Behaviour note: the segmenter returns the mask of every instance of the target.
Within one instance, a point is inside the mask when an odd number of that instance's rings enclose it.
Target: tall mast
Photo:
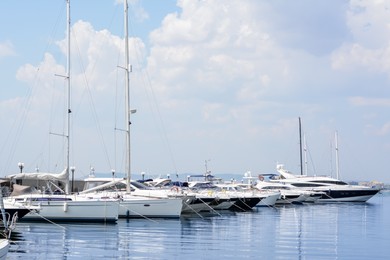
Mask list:
[[[335,135],[335,144],[336,160],[336,178],[339,179],[339,162],[338,147],[338,134],[336,130]]]
[[[303,142],[304,158],[304,165],[305,165],[304,169],[304,173],[307,177],[308,172],[308,168],[307,153],[307,146],[305,133],[303,133]]]
[[[299,140],[300,156],[300,170],[302,176],[303,174],[303,169],[302,154],[302,140],[301,125],[301,119],[299,116]]]
[[[131,166],[130,168],[131,163],[130,146],[130,123],[131,125],[130,117],[131,113],[130,108],[130,88],[129,90],[130,84],[129,76],[130,70],[129,60],[128,33],[128,7],[127,0],[124,0],[124,16],[125,38],[125,65],[126,77],[125,81],[126,111],[126,148],[126,171],[127,175],[126,182],[126,189],[127,193],[131,193],[130,192]]]
[[[71,119],[70,121],[71,107],[71,96],[70,75],[70,26],[71,22],[70,15],[70,0],[66,0],[67,2],[67,64],[66,73],[68,98],[67,99],[67,122],[66,139],[67,145],[66,158],[66,162],[67,180],[65,188],[65,192],[69,194],[69,185],[70,153],[70,128]]]

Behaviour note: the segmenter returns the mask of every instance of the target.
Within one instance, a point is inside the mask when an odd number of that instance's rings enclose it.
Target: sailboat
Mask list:
[[[23,194],[22,189],[17,190],[17,184],[14,184],[13,194],[5,199],[12,203],[21,203],[27,208],[34,208],[39,207],[39,212],[33,210],[23,218],[24,220],[45,221],[67,221],[109,222],[116,222],[118,218],[118,212],[119,208],[117,200],[103,200],[95,198],[90,198],[80,197],[75,194],[69,194],[69,184],[70,132],[70,115],[71,111],[70,104],[70,0],[66,0],[67,6],[67,71],[64,77],[67,81],[68,94],[67,121],[67,132],[64,136],[67,144],[66,153],[66,167],[63,172],[59,174],[47,173],[21,173],[7,176],[12,180],[25,179],[44,180],[56,187],[56,194],[49,192],[39,191],[31,192],[31,190],[27,193]],[[55,185],[55,182],[62,183],[65,187],[64,191],[60,185]]]
[[[155,193],[151,196],[136,195],[131,193],[131,167],[130,144],[130,116],[135,111],[130,109],[130,84],[129,75],[130,71],[129,58],[128,33],[128,7],[127,0],[125,0],[124,3],[125,51],[125,65],[124,69],[126,73],[125,86],[126,106],[125,104],[126,120],[125,122],[126,126],[126,179],[113,180],[112,178],[89,178],[86,182],[86,187],[84,191],[80,192],[80,196],[91,197],[105,197],[111,199],[120,198],[119,205],[119,217],[131,218],[148,217],[180,217],[183,205],[185,199],[181,196],[168,196],[165,194],[157,194]],[[92,184],[93,189],[88,189],[88,184]],[[95,183],[103,184],[99,186]],[[100,191],[100,189],[104,189],[104,191]]]

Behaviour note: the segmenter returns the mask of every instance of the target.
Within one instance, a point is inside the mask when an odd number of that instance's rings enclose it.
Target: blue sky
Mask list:
[[[374,180],[390,182],[390,175],[386,166],[390,153],[390,98],[389,77],[390,1],[311,1],[177,0],[140,0],[130,2],[130,58],[133,69],[131,76],[131,106],[138,111],[132,117],[132,172],[145,172],[151,176],[179,173],[203,173],[206,159],[213,174],[251,172],[255,174],[275,171],[276,163],[283,163],[288,170],[299,172],[298,116],[302,118],[302,128],[308,143],[308,174],[335,174],[334,134],[338,132],[341,178],[345,180]],[[41,0],[21,2],[5,1],[0,2],[0,67],[2,78],[0,97],[0,164],[1,176],[18,171],[17,162],[24,162],[26,171],[62,171],[64,164],[64,139],[49,133],[64,133],[65,90],[64,79],[54,76],[65,72],[65,0]],[[123,66],[123,6],[115,0],[72,0],[71,4],[72,24],[72,101],[71,162],[80,178],[87,175],[91,166],[98,172],[123,171],[123,132],[113,130],[123,128],[123,104],[124,74],[118,66]]]

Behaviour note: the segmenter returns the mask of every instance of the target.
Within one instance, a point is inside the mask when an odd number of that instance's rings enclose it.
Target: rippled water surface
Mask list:
[[[271,208],[258,208],[251,212],[239,213],[224,213],[200,216],[196,215],[186,216],[179,219],[143,219],[119,220],[117,224],[59,224],[19,222],[13,234],[11,247],[7,259],[197,259],[387,259],[390,249],[390,196],[378,195],[367,203],[345,204],[321,204],[299,205]]]

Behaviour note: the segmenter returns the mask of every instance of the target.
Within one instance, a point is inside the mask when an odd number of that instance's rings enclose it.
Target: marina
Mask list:
[[[207,259],[387,259],[387,247],[390,241],[390,196],[386,194],[378,194],[366,203],[343,203],[311,204],[269,207],[259,207],[247,212],[226,212],[219,214],[185,215],[176,219],[119,219],[117,224],[98,224],[78,223],[60,224],[20,222],[12,234],[8,259],[178,259],[188,258]]]
[[[282,57],[299,57],[290,51],[284,53],[279,49],[271,50],[279,38],[269,34],[262,20],[255,21],[261,12],[263,4],[248,1],[244,7],[233,1],[224,7],[211,1],[200,1],[190,5],[185,1],[178,1],[173,8],[160,13],[158,23],[146,30],[142,25],[148,15],[137,1],[114,1],[110,25],[101,17],[95,19],[101,23],[96,29],[88,22],[90,11],[77,3],[71,13],[71,0],[62,0],[57,24],[67,21],[65,35],[54,37],[63,25],[58,25],[52,36],[56,50],[46,50],[43,64],[19,66],[17,78],[33,85],[26,98],[18,100],[14,105],[23,116],[3,120],[3,125],[11,127],[2,146],[3,158],[0,196],[3,233],[0,242],[0,259],[387,259],[390,239],[390,196],[387,173],[369,165],[384,165],[359,153],[357,158],[365,158],[363,167],[350,168],[355,159],[348,158],[348,152],[343,153],[343,177],[339,173],[338,130],[329,148],[335,152],[312,161],[299,118],[299,159],[300,173],[295,169],[297,153],[289,150],[287,141],[295,142],[287,133],[293,124],[292,116],[303,113],[316,128],[308,128],[308,132],[327,135],[351,118],[336,120],[334,111],[323,119],[311,109],[284,106],[296,91],[286,91],[292,81],[289,75],[299,75],[286,60],[281,60],[273,73],[257,63],[270,54]],[[279,100],[288,114],[277,113],[273,116],[264,109],[272,104],[261,105],[267,100]],[[352,107],[374,103],[362,101],[362,97],[350,93],[344,97]],[[197,164],[200,158],[211,158],[219,176],[212,175],[206,159],[204,173]],[[3,57],[24,56],[19,52],[13,52],[13,44],[0,43],[0,49],[11,49]],[[381,141],[372,145],[379,154],[388,154],[388,145]],[[377,126],[369,131],[372,136],[388,134],[388,127]],[[344,128],[343,144],[366,138],[344,135],[353,131]],[[323,137],[316,137],[312,151],[324,149]],[[161,115],[173,115],[166,131]],[[133,27],[149,32],[140,38],[128,34],[137,34]],[[12,107],[9,101],[0,114],[7,115]],[[146,98],[141,96],[141,83],[147,84]],[[161,146],[156,141],[157,129],[164,140]],[[152,117],[161,126],[161,130],[149,124]],[[293,167],[289,172],[279,160]],[[145,108],[149,102],[154,103],[148,112]],[[222,13],[228,20],[213,16]],[[188,86],[194,88],[187,93],[182,92]],[[338,49],[328,50],[333,57]],[[255,11],[246,15],[241,9]],[[270,119],[261,119],[258,115],[267,115]],[[205,32],[216,24],[215,31]],[[149,10],[158,9],[153,2]],[[315,160],[323,164],[316,169]],[[277,83],[281,74],[287,77]],[[303,79],[310,73],[304,69]],[[353,150],[370,152],[368,148]],[[276,172],[270,165],[276,162]],[[295,104],[301,103],[297,95]],[[224,106],[230,100],[232,106]]]

